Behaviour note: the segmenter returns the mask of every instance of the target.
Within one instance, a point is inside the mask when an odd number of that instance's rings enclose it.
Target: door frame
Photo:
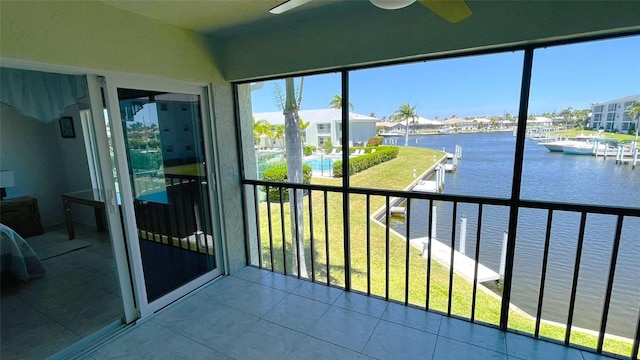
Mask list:
[[[116,162],[116,169],[119,180],[119,188],[122,201],[123,224],[127,240],[126,245],[130,255],[129,259],[134,291],[138,306],[140,318],[144,318],[150,315],[217,277],[222,275],[224,267],[221,237],[222,233],[220,215],[219,183],[217,177],[218,164],[213,143],[214,134],[212,126],[212,114],[210,106],[210,87],[206,84],[190,83],[186,82],[131,75],[112,74],[105,76],[105,98],[110,119],[111,132]],[[125,88],[193,94],[200,96],[200,106],[205,160],[207,164],[207,171],[208,191],[211,219],[214,231],[214,247],[216,268],[186,283],[153,301],[148,302],[134,207],[133,202],[134,197],[130,180],[122,122],[120,114],[117,88]]]

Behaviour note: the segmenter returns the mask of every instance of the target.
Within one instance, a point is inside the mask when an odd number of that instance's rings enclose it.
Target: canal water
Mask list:
[[[521,193],[521,199],[584,204],[630,207],[640,207],[640,166],[633,171],[630,165],[616,165],[613,158],[604,159],[591,156],[574,156],[551,152],[528,139],[525,148]],[[510,132],[409,137],[409,145],[453,152],[455,145],[462,145],[462,156],[456,172],[446,175],[444,193],[449,194],[503,198],[510,198],[514,162],[515,138]],[[605,215],[588,215],[581,259],[573,325],[599,331],[603,308],[617,217]],[[549,255],[541,318],[562,323],[567,323],[570,294],[575,262],[580,220],[580,213],[555,211],[553,215]],[[606,332],[630,338],[634,336],[640,305],[640,218],[625,218],[617,264]],[[512,303],[535,317],[537,307],[547,218],[547,210],[520,209],[518,221],[512,295]],[[480,262],[498,272],[503,237],[508,225],[509,208],[496,206],[484,206],[480,242]],[[460,248],[460,216],[467,217],[466,253],[472,257],[475,251],[477,230],[478,205],[458,203],[455,240],[456,250]],[[436,201],[436,239],[451,244],[453,222],[452,203]],[[411,238],[427,237],[429,207],[427,201],[416,200],[412,202],[411,225]],[[392,221],[392,227],[402,234],[406,233],[404,221]],[[404,138],[395,138],[399,146],[404,145]],[[496,286],[488,286],[498,292]]]

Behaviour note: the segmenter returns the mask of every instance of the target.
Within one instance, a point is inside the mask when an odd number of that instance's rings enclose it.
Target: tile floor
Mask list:
[[[478,325],[340,290],[248,267],[233,275],[225,277],[210,284],[133,326],[114,339],[85,355],[83,359],[337,359],[574,359],[579,360],[605,358],[581,351]]]
[[[26,238],[27,242],[37,240],[83,241],[92,245],[85,248],[58,255],[42,261],[47,272],[46,276],[25,282],[18,281],[10,284],[3,284],[0,299],[0,358],[5,360],[16,359],[43,359],[60,351],[121,318],[122,310],[109,237],[106,233],[97,233],[93,227],[75,225],[76,240],[68,240],[65,224],[45,229],[43,236]]]

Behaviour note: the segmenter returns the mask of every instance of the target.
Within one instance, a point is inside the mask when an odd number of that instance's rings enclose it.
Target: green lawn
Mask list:
[[[370,293],[384,297],[387,290],[385,269],[386,259],[386,229],[373,221],[369,220],[366,211],[366,195],[350,195],[350,244],[352,289],[367,292],[367,258],[370,258]],[[319,282],[327,282],[327,260],[326,247],[330,248],[329,283],[344,287],[344,269],[343,202],[341,194],[329,192],[327,198],[328,242],[325,236],[325,212],[323,192],[313,192],[311,199],[313,215],[313,254],[315,279]],[[352,176],[350,180],[353,187],[379,188],[401,190],[414,181],[412,170],[420,174],[444,156],[444,152],[410,147],[401,147],[397,158]],[[405,301],[405,275],[409,272],[408,300],[410,304],[424,307],[426,296],[426,261],[422,258],[419,250],[409,246],[409,268],[406,268],[407,241],[391,232],[389,246],[389,280],[388,291],[390,300]],[[269,235],[267,203],[260,203],[260,209],[263,267],[271,267],[269,251],[273,246],[273,263],[276,271],[284,272],[282,229],[282,223],[289,230],[290,219],[288,202],[281,207],[278,203],[270,203],[273,244],[269,244]],[[449,270],[434,260],[431,266],[429,307],[433,310],[447,312],[449,280]],[[499,298],[485,288],[477,291],[475,319],[492,324],[499,324],[501,302]],[[469,318],[471,314],[472,283],[454,274],[451,312],[456,315]],[[533,318],[519,311],[511,310],[509,320],[509,327],[533,334],[535,323]],[[309,196],[304,198],[304,223],[307,269],[311,273],[311,240],[309,218]],[[630,356],[632,343],[606,339],[604,346],[605,351]],[[540,332],[542,336],[563,340],[565,335],[564,327],[543,323]],[[595,348],[597,337],[572,330],[571,342]],[[291,231],[285,231],[285,241],[287,273],[291,273]],[[314,184],[340,186],[343,179],[311,178]],[[372,196],[370,200],[370,213],[385,205],[385,198]],[[370,253],[367,257],[367,222],[370,229]],[[283,211],[284,221],[280,218]]]
[[[568,137],[572,138],[577,136],[581,134],[584,135],[596,135],[598,131],[573,129],[574,130],[568,130],[555,132],[551,133],[551,136],[559,135],[563,137]],[[602,132],[601,134],[607,139],[613,139],[619,141],[633,141],[636,135],[631,135],[619,133]]]

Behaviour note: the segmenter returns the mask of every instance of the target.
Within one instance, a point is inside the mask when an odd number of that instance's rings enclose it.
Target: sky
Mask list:
[[[403,102],[415,106],[417,114],[428,119],[473,116],[501,116],[508,112],[515,116],[518,111],[524,51],[518,51],[469,57],[413,63],[352,71],[349,76],[349,101],[354,107],[354,112],[365,115],[373,113],[379,118],[391,115]],[[592,103],[604,102],[631,95],[640,94],[640,35],[622,38],[543,48],[534,51],[529,109],[528,114],[556,113],[566,108],[582,109],[589,108]],[[302,110],[328,108],[333,95],[341,93],[339,72],[304,77]],[[284,90],[284,80],[266,81],[262,90],[252,91],[253,113],[281,111],[273,96],[276,83]]]

